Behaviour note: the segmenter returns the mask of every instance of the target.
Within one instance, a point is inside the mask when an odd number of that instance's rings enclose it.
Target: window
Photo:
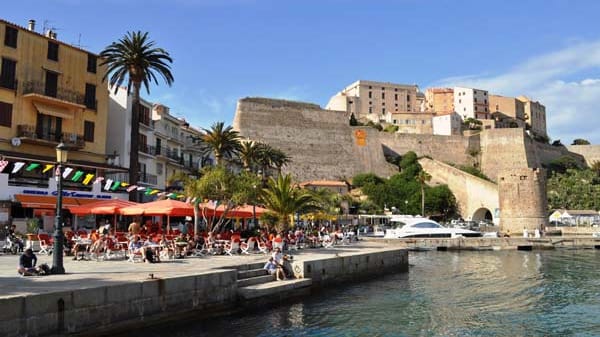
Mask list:
[[[140,123],[150,126],[150,110],[149,108],[141,104],[138,106],[139,118]]]
[[[383,99],[385,99],[385,92],[382,92],[381,97]]]
[[[7,103],[3,102],[0,102],[0,126],[11,127],[12,125],[12,104]]]
[[[384,91],[385,89],[385,87],[381,87],[383,88],[380,90]]]
[[[394,100],[396,100],[397,102],[398,98],[398,94],[394,94]]]
[[[382,114],[385,114],[385,108],[382,108]]]
[[[48,48],[47,55],[47,59],[55,61],[58,61],[58,56],[59,46],[57,43],[50,41],[48,41]]]
[[[62,137],[62,118],[58,117],[50,116],[39,113],[37,114],[36,135],[37,138],[54,142],[60,142]]]
[[[52,97],[56,97],[57,96],[57,92],[58,74],[50,71],[46,71],[46,72],[45,95],[48,96]]]
[[[395,103],[395,107],[398,107],[398,103]]]
[[[385,102],[382,102],[382,106],[385,106]]]
[[[88,56],[87,63],[87,72],[94,73],[96,73],[97,69],[97,58],[95,55],[91,54],[88,53],[87,58]]]
[[[17,48],[17,44],[18,30],[15,28],[9,26],[5,26],[5,34],[4,45],[9,47],[16,48]]]
[[[146,153],[148,153],[147,136],[143,134],[139,134],[139,143],[138,141],[139,147],[139,151]]]
[[[370,115],[372,112],[372,107],[371,108],[370,106],[368,111]]]
[[[94,122],[88,121],[84,121],[84,141],[90,142],[94,142],[94,130],[95,126]]]
[[[394,91],[397,92],[398,90],[398,88],[395,88]]]
[[[372,98],[372,93],[370,90],[368,93],[368,97],[371,98]]]
[[[410,95],[407,95],[407,101],[411,102],[410,101]]]
[[[11,59],[2,58],[2,62],[0,71],[0,86],[5,88],[12,89],[16,89],[16,61],[10,60]]]
[[[369,101],[369,105],[372,105],[372,101]]]
[[[85,92],[85,106],[90,109],[95,110],[96,110],[96,86],[92,84],[86,83]]]
[[[393,124],[397,124],[397,120],[394,119],[393,122]]]
[[[372,86],[367,87],[370,89],[372,89]]]

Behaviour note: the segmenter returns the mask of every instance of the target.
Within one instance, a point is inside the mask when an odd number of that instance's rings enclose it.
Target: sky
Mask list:
[[[21,0],[8,2],[0,15],[3,19],[26,26],[29,19],[36,19],[38,33],[44,26],[56,29],[60,40],[97,53],[129,31],[147,31],[156,44],[169,52],[174,60],[172,67],[175,82],[171,88],[163,83],[152,86],[144,98],[167,105],[176,116],[183,117],[196,127],[206,128],[216,121],[232,124],[237,100],[244,97],[257,96],[314,102],[324,107],[331,96],[358,79],[418,85],[422,91],[433,86],[470,86],[507,96],[525,95],[546,105],[549,137],[568,145],[576,138],[583,138],[600,145],[600,123],[597,117],[600,106],[600,28],[598,21],[600,1],[592,0],[447,0],[361,0],[92,0]]]

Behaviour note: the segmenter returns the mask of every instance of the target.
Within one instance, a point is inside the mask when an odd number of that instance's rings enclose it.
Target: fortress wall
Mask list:
[[[359,173],[372,172],[381,176],[388,176],[394,173],[393,166],[386,162],[377,135],[377,130],[368,128],[353,128],[348,125],[346,112],[325,110],[314,104],[262,98],[245,98],[238,101],[233,127],[244,138],[265,142],[285,152],[291,157],[292,163],[283,167],[283,172],[292,174],[299,181],[319,179],[331,179],[350,178]],[[361,139],[362,146],[358,144],[357,131]]]
[[[530,138],[525,134],[525,130],[520,128],[507,128],[503,129],[494,129],[481,132],[481,171],[493,180],[497,181],[498,174],[502,170],[514,168],[537,168],[541,166]]]
[[[422,134],[403,134],[399,133],[393,134],[382,132],[379,135],[381,143],[390,150],[401,156],[409,151],[413,151],[419,156],[429,156],[437,160],[445,162],[449,162],[461,165],[472,165],[477,159],[477,155],[479,152],[479,136],[472,136],[470,137],[456,136],[426,135]]]
[[[566,147],[570,152],[581,155],[585,161],[587,165],[591,167],[595,161],[600,161],[600,145],[571,145]]]
[[[489,210],[494,218],[494,222],[498,223],[496,216],[496,210],[499,209],[498,186],[493,183],[467,173],[449,165],[433,160],[426,158],[421,158],[419,162],[425,171],[431,175],[434,182],[448,185],[455,196],[458,202],[460,213],[464,218],[473,218],[473,215],[481,208],[485,208]]]
[[[501,220],[500,224],[502,231],[513,233],[521,233],[525,227],[528,231],[532,231],[548,225],[546,190],[546,173],[544,169],[521,168],[504,170],[499,173],[499,197],[501,213]]]

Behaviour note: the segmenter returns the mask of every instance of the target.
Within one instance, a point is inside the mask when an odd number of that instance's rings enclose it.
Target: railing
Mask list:
[[[18,85],[18,81],[15,79],[10,79],[2,78],[4,79],[0,79],[0,87],[7,88],[7,89],[16,90]]]
[[[60,133],[53,129],[39,129],[32,125],[17,125],[17,136],[26,138],[35,139],[46,141],[54,143],[64,142],[68,146],[81,148],[85,146],[85,142],[82,135],[71,133],[64,132]]]
[[[59,88],[56,89],[56,95],[47,95],[45,83],[38,81],[27,81],[22,84],[22,94],[28,94],[32,93],[52,97],[82,105],[85,105],[85,95],[71,90]]]
[[[156,155],[160,155],[168,158],[175,161],[182,163],[183,159],[184,158],[177,153],[176,149],[172,149],[165,147],[156,147]]]
[[[158,178],[157,175],[140,172],[138,178],[138,183],[140,182],[145,183],[151,185],[157,185]],[[110,173],[105,175],[106,180],[107,179],[111,179],[114,181],[129,181],[129,174],[124,172],[119,172],[121,173]]]
[[[155,146],[144,144],[140,144],[139,147],[139,151],[147,154],[154,155],[156,154],[156,150]]]

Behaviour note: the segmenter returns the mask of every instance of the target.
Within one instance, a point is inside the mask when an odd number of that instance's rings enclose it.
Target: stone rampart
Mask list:
[[[571,145],[566,147],[570,152],[578,154],[582,156],[587,164],[590,168],[596,161],[600,162],[600,145]]]
[[[418,160],[424,170],[432,176],[432,182],[436,182],[447,185],[456,197],[461,214],[465,218],[475,220],[483,220],[487,211],[491,212],[494,223],[498,225],[499,221],[497,215],[499,212],[499,200],[498,187],[496,184],[469,174],[461,170],[446,164],[426,158]]]
[[[544,169],[538,169],[524,168],[518,169],[514,168],[501,171],[498,177],[499,196],[500,206],[500,226],[503,231],[513,233],[520,233],[525,229],[532,231],[536,229],[542,229],[548,225],[546,189],[546,173]]]
[[[325,110],[314,104],[293,102],[282,100],[259,98],[245,98],[238,101],[233,127],[244,138],[265,142],[287,153],[291,158],[291,164],[283,167],[283,173],[290,173],[299,181],[322,179],[332,180],[352,177],[358,173],[371,172],[384,177],[395,173],[394,167],[386,162],[378,137],[378,130],[366,127],[350,127],[345,112]]]
[[[481,140],[481,160],[480,167],[481,171],[493,180],[497,182],[497,177],[500,171],[512,168],[536,168],[541,167],[532,147],[531,140],[525,133],[525,129],[515,128],[500,129],[486,130],[480,134]]]

